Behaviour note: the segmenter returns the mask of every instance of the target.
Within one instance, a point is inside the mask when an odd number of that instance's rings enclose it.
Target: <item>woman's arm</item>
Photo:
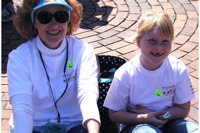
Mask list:
[[[32,133],[33,127],[33,113],[31,103],[32,105],[32,99],[31,95],[19,94],[21,95],[16,95],[12,97],[11,98],[10,102],[11,100],[13,115],[14,133]]]
[[[78,69],[77,74],[77,75],[78,95],[77,95],[79,103],[83,118],[83,124],[86,128],[87,127],[89,133],[99,133],[100,120],[99,111],[97,106],[97,102],[99,95],[98,85],[97,76],[97,65],[96,58],[93,47],[87,44],[86,43],[83,51],[80,55],[79,58],[77,58],[79,61],[77,69]]]
[[[15,132],[13,133],[20,133],[24,132],[28,133],[32,133],[33,127],[33,118],[32,99],[32,84],[30,80],[29,71],[30,66],[29,64],[30,60],[27,60],[29,56],[30,55],[26,53],[30,51],[24,46],[27,44],[23,45],[23,44],[15,50],[10,53],[9,55],[8,66],[7,66],[9,94],[10,100],[11,106],[12,104],[13,119],[10,120],[14,122],[9,125],[12,127],[14,125],[13,129],[11,127],[11,133],[13,131]]]
[[[32,115],[26,112],[22,111],[19,111],[15,113],[14,116],[14,121],[15,119],[14,126],[15,126],[14,133],[24,133],[22,132],[26,133],[24,132],[28,133],[32,133],[33,129],[33,120]]]
[[[100,123],[97,121],[93,119],[90,119],[86,121],[84,125],[86,125],[87,129],[88,129],[88,133],[99,133]]]

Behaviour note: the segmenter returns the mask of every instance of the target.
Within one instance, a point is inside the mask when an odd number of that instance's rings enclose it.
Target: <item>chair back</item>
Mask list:
[[[114,131],[117,130],[116,133],[117,133],[118,132],[117,125],[110,120],[108,112],[108,108],[107,108],[103,106],[104,102],[105,99],[108,91],[112,82],[113,77],[114,79],[114,74],[116,70],[126,62],[126,60],[122,58],[114,56],[108,55],[97,55],[97,60],[99,71],[98,81],[99,89],[99,93],[98,106],[100,115],[101,123],[101,127],[100,129],[101,133],[108,133],[111,131],[113,132],[111,133],[115,133]],[[110,124],[110,128],[109,126]],[[106,130],[107,128],[107,132]],[[116,129],[113,129],[114,128]]]

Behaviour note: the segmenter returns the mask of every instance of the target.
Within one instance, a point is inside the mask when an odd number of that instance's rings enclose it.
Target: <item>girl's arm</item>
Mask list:
[[[118,111],[110,110],[109,108],[109,115],[111,120],[116,123],[120,123],[128,125],[131,124],[141,124],[146,123],[151,124],[155,126],[160,126],[164,125],[167,121],[165,119],[165,121],[157,119],[156,116],[160,114],[161,112],[162,114],[162,111],[152,112],[147,113],[143,114],[138,114],[130,112],[122,111]]]
[[[114,122],[118,123],[127,124],[135,124],[146,123],[151,124],[155,126],[159,126],[164,125],[167,121],[166,119],[165,121],[157,119],[156,116],[163,112],[168,111],[170,112],[171,116],[169,121],[176,119],[183,119],[187,117],[190,109],[190,102],[186,102],[188,103],[180,104],[176,104],[173,106],[163,111],[151,112],[149,110],[145,109],[140,109],[141,114],[140,112],[139,114],[139,109],[135,110],[133,109],[129,109],[129,112],[123,111],[119,111],[109,110],[110,119]]]
[[[190,107],[190,102],[190,101],[183,104],[176,104],[173,106],[165,110],[165,111],[169,111],[171,115],[171,117],[170,121],[176,119],[183,119],[187,117],[189,113]]]

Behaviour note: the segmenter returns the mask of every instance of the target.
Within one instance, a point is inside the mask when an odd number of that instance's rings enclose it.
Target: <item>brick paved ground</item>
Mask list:
[[[119,56],[128,60],[138,53],[138,49],[135,44],[130,43],[130,39],[135,32],[137,21],[141,14],[147,10],[151,9],[161,11],[165,11],[169,13],[174,23],[175,30],[175,34],[176,38],[174,42],[171,54],[175,56],[184,62],[188,68],[191,80],[197,94],[197,98],[192,101],[191,110],[187,120],[191,121],[197,124],[199,123],[198,112],[199,108],[198,99],[199,94],[198,91],[198,60],[199,62],[198,52],[199,48],[198,47],[198,14],[199,16],[198,7],[198,0],[80,0],[84,7],[84,13],[83,18],[80,29],[74,34],[74,36],[85,41],[86,41],[94,46],[96,54],[106,54],[110,55]],[[8,58],[8,53],[26,40],[21,37],[17,32],[11,23],[2,23],[2,88],[1,93],[2,103],[1,107],[2,109],[2,133],[8,133],[8,121],[11,114],[11,105],[9,104],[7,79],[6,66]],[[14,0],[15,4],[20,2],[22,0]]]

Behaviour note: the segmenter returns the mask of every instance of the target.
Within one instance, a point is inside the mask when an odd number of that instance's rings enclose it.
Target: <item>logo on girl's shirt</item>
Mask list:
[[[161,97],[162,95],[162,91],[160,89],[156,89],[158,90],[155,90],[155,93],[156,97]]]
[[[170,95],[174,95],[175,89],[175,85],[171,85],[173,86],[168,86],[162,87],[162,89],[163,95],[170,96]]]

